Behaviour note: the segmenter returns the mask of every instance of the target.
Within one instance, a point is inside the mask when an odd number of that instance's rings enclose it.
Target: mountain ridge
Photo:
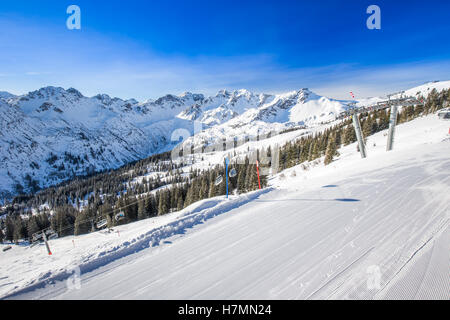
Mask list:
[[[141,159],[160,152],[170,151],[179,141],[172,141],[172,133],[178,129],[186,130],[191,136],[194,132],[194,122],[200,123],[202,130],[198,135],[205,141],[226,139],[285,129],[300,125],[315,126],[334,119],[343,111],[347,110],[352,100],[338,100],[318,95],[306,88],[281,94],[254,93],[245,89],[231,91],[224,89],[211,96],[188,92],[178,95],[168,94],[155,100],[140,102],[134,99],[123,99],[103,94],[87,97],[76,89],[47,86],[20,96],[0,91],[0,160],[0,197],[9,197],[20,192],[31,192],[54,185],[79,175],[110,169],[115,169],[132,161]],[[434,87],[450,86],[450,81],[421,86],[421,91]]]

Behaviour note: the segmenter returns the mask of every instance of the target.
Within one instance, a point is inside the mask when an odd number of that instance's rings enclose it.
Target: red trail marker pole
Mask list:
[[[47,239],[47,237],[45,233],[45,231],[41,234],[43,234],[43,238],[46,246],[47,252],[48,250],[48,255],[52,255],[52,253],[49,246]]]
[[[257,159],[256,164],[257,171],[258,181],[259,189],[261,189],[260,177],[259,172],[259,163]]]

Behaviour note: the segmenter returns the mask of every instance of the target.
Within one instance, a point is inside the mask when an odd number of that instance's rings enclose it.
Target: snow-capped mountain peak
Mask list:
[[[4,91],[0,91],[0,99],[4,99],[5,100],[10,98],[14,98],[16,96],[8,92]]]

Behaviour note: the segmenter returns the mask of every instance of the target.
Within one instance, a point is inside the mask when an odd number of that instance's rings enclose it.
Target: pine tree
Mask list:
[[[31,216],[28,221],[27,224],[27,229],[29,237],[30,237],[34,234],[40,231],[40,229],[37,220],[36,216]]]
[[[158,211],[158,215],[161,215],[165,214],[169,212],[168,203],[169,201],[168,192],[164,191],[162,191],[159,198]]]
[[[192,186],[193,185],[189,186],[187,191],[184,203],[184,207],[186,207],[193,203],[192,200],[192,194],[193,190]]]
[[[326,165],[330,164],[332,162],[333,158],[336,154],[337,151],[336,148],[335,136],[333,135],[332,135],[329,140],[328,143],[325,156],[324,163]]]
[[[12,242],[14,239],[14,229],[15,227],[13,219],[9,216],[7,216],[5,222],[6,231],[5,234],[5,239],[8,241]]]
[[[237,179],[237,185],[238,193],[244,193],[245,191],[246,170],[246,166],[244,165],[240,165],[239,167]]]
[[[258,187],[258,179],[257,175],[256,166],[255,164],[248,164],[246,167],[245,189],[247,193],[249,191],[256,190]]]
[[[362,126],[362,133],[365,144],[367,142],[367,138],[371,135],[372,127],[372,119],[369,115],[364,122]]]
[[[26,229],[23,223],[23,221],[21,217],[19,216],[15,218],[14,225],[14,239],[13,239],[16,244],[18,244],[20,239],[22,239],[26,237]]]
[[[309,161],[319,158],[320,155],[318,143],[319,142],[315,141],[314,140],[312,149],[311,160]]]
[[[149,216],[153,217],[157,215],[157,204],[156,200],[157,200],[155,196],[151,195],[149,198],[149,200],[147,206],[147,211],[149,212]]]
[[[341,127],[334,129],[335,133],[335,138],[336,148],[339,149],[342,143],[342,131]]]
[[[355,130],[352,124],[349,124],[344,130],[344,136],[343,141],[344,145],[348,145],[356,141],[357,140]]]
[[[170,208],[172,209],[177,208],[179,193],[179,189],[178,185],[174,185],[176,186],[173,186],[172,191],[170,194]]]
[[[51,224],[49,218],[49,214],[46,212],[43,213],[37,216],[37,219],[40,230],[42,230],[50,227]]]
[[[148,216],[145,207],[145,201],[142,199],[141,198],[138,202],[138,220],[142,220],[147,218]]]
[[[201,185],[199,191],[199,200],[200,200],[204,199],[208,197],[208,192],[209,190],[208,183],[205,175],[201,180]]]
[[[177,211],[178,211],[182,210],[184,205],[183,200],[184,199],[180,196],[179,196],[177,201],[177,205],[176,207]]]
[[[87,210],[83,210],[82,212],[78,213],[75,219],[74,228],[74,235],[78,235],[85,234],[89,233],[91,231],[93,218],[88,216]]]
[[[53,230],[54,230],[58,233],[59,237],[62,237],[73,233],[74,230],[72,228],[75,222],[75,216],[77,213],[75,209],[71,206],[66,205],[56,209],[56,211],[52,218],[51,222],[51,226]]]
[[[123,210],[127,219],[127,222],[134,221],[138,220],[137,219],[138,213],[138,204],[136,203],[136,199],[134,196],[128,195],[128,192],[124,200],[124,206]]]
[[[209,185],[208,198],[211,198],[215,196],[216,194],[216,188],[215,183],[216,175],[215,170],[211,170],[209,177],[209,181],[210,181]]]
[[[384,110],[380,110],[379,119],[378,131],[384,130],[388,128],[389,126],[389,113]]]

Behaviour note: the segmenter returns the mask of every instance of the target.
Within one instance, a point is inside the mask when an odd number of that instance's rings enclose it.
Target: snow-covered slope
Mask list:
[[[99,232],[73,238],[69,237],[49,241],[54,255],[48,256],[44,245],[31,248],[14,246],[12,250],[0,253],[0,296],[17,293],[9,298],[50,299],[343,299],[376,299],[380,298],[405,299],[450,299],[450,292],[448,239],[450,234],[450,139],[447,122],[431,115],[397,126],[394,151],[386,152],[386,131],[368,137],[367,150],[369,158],[362,160],[354,144],[339,149],[340,157],[329,166],[313,165],[306,171],[299,166],[288,169],[270,180],[270,187],[265,190],[226,199],[219,197],[199,202],[179,212],[118,227],[110,234]],[[80,288],[69,290],[65,282],[78,266],[81,271]]]
[[[102,94],[89,98],[72,88],[66,90],[62,88],[47,87],[21,96],[0,92],[0,198],[13,196],[23,187],[27,192],[37,188],[44,188],[79,175],[118,167],[131,161],[144,158],[155,153],[171,150],[178,141],[171,141],[172,133],[179,128],[193,134],[195,129],[194,122],[200,123],[202,131],[195,137],[206,144],[221,143],[223,139],[236,139],[242,141],[246,138],[300,126],[314,127],[334,119],[342,112],[348,109],[350,101],[337,100],[317,95],[306,88],[280,95],[257,94],[244,90],[229,91],[222,90],[212,97],[186,92],[180,95],[167,95],[153,101],[139,102],[133,99],[125,100]],[[441,89],[450,87],[450,81],[427,84],[407,91],[413,95],[419,91],[425,94],[433,88]],[[373,98],[360,101],[358,105],[365,105],[383,98]]]

